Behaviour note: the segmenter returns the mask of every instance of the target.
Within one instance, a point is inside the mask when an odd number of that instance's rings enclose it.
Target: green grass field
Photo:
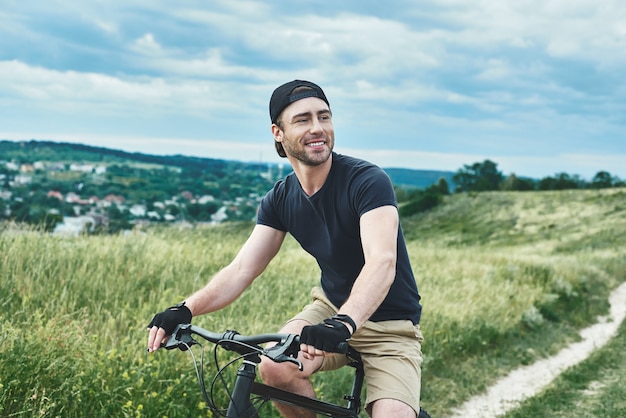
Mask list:
[[[177,302],[204,284],[212,274],[231,260],[253,225],[239,223],[213,227],[152,229],[116,236],[57,237],[7,224],[0,229],[0,416],[79,417],[143,416],[162,417],[210,416],[204,405],[189,355],[180,351],[146,354],[146,326],[153,314]],[[578,338],[577,331],[607,312],[609,292],[626,279],[626,189],[593,191],[508,193],[502,192],[452,196],[434,211],[401,220],[424,304],[422,327],[425,334],[422,401],[433,417],[442,416],[513,369],[552,354]],[[196,324],[215,331],[235,329],[242,333],[272,332],[308,302],[309,288],[317,283],[318,271],[314,261],[290,238],[269,268],[237,302],[218,313],[194,319]],[[625,375],[626,362],[620,350],[626,337],[623,326],[617,338],[587,361],[564,374],[545,393],[525,403],[513,416],[537,416],[536,411],[554,411],[551,416],[577,416],[574,411],[593,411],[601,405],[603,416],[623,416],[625,387],[618,377]],[[339,399],[350,387],[349,369],[315,377],[319,396],[330,400]],[[216,369],[208,362],[205,370],[209,376]],[[268,405],[264,416],[276,416]]]
[[[524,402],[520,407],[506,415],[507,418],[518,418],[539,416],[548,418],[557,417],[619,418],[626,416],[626,383],[623,377],[626,370],[626,353],[623,349],[626,345],[626,323],[623,323],[618,335],[610,341],[607,345],[593,353],[587,360],[563,373],[541,394]]]

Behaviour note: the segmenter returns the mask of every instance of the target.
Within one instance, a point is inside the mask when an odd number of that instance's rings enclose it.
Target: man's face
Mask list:
[[[332,115],[328,106],[322,99],[311,97],[296,101],[283,110],[281,117],[282,130],[275,125],[272,128],[275,140],[281,142],[288,157],[292,157],[307,165],[315,166],[326,162],[330,156],[334,146],[334,130],[332,122]]]

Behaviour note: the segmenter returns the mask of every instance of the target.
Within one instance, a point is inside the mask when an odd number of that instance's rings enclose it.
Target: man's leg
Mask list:
[[[379,399],[371,404],[371,410],[368,409],[368,412],[372,418],[385,418],[389,417],[400,418],[416,418],[416,413],[412,407],[400,401],[393,399]]]
[[[419,326],[413,325],[409,320],[394,320],[378,322],[366,322],[353,336],[350,343],[361,354],[364,365],[366,385],[366,408],[372,417],[416,417],[419,410],[420,396],[422,355],[421,350],[422,334]]]
[[[318,357],[312,360],[304,359],[300,353],[299,358],[304,367],[303,371],[299,371],[296,365],[289,363],[276,363],[269,359],[263,357],[259,369],[261,377],[266,384],[294,393],[313,398],[315,397],[315,392],[309,378],[314,372],[318,370],[322,363],[324,357]],[[273,403],[284,417],[315,418],[315,414],[309,411],[303,409],[280,403]],[[306,321],[297,319],[287,323],[279,332],[286,333],[300,334],[302,328],[307,325],[311,325]]]

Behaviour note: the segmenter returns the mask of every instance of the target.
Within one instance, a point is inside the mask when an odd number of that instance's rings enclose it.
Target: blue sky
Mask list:
[[[153,154],[180,154],[247,161],[286,162],[275,154],[269,127],[268,100],[275,86],[294,79],[308,79],[323,86],[334,114],[337,151],[370,160],[382,166],[456,171],[464,165],[491,158],[502,172],[538,178],[564,172],[590,179],[601,169],[626,180],[626,7],[622,0],[526,0],[512,1],[472,0],[222,1],[100,0],[96,1],[54,0],[40,2],[0,0],[0,139],[34,139],[74,142]]]

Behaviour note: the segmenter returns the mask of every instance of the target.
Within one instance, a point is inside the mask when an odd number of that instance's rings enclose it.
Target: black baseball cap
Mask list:
[[[276,123],[278,118],[284,109],[292,103],[305,98],[316,97],[324,101],[330,106],[328,101],[322,89],[314,83],[302,80],[295,80],[284,84],[276,88],[273,93],[270,100],[269,107],[270,118],[272,123]],[[295,89],[300,87],[307,87],[309,89],[293,94],[292,93]]]

